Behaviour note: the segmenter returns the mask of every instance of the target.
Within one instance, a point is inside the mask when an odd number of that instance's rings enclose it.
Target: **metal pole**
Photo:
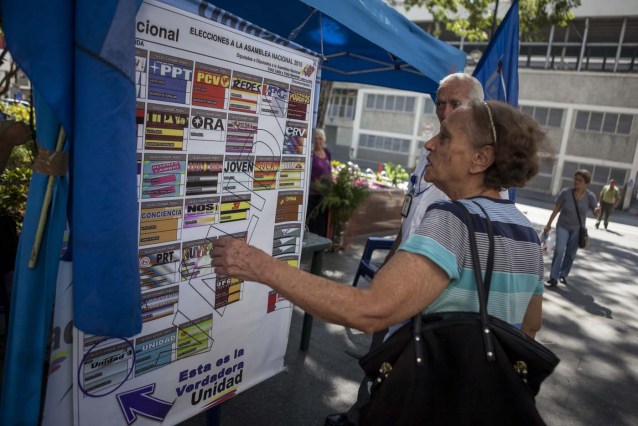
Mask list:
[[[551,54],[553,39],[554,35],[555,27],[553,24],[550,29],[550,32],[547,50],[546,56],[545,67],[546,70],[548,68]]]
[[[55,180],[56,176],[50,175],[48,177],[47,186],[40,214],[38,225],[36,232],[33,246],[28,264],[29,268],[34,269],[37,263],[38,257],[43,236],[46,225],[48,213],[51,202]],[[60,152],[64,144],[66,138],[64,130],[61,125],[60,127],[55,152]]]
[[[626,16],[623,20],[623,23],[619,39],[619,44],[617,50],[614,66],[613,71],[614,73],[617,72],[618,65],[620,57],[626,29],[627,23],[627,19]]]
[[[490,35],[490,41],[495,31],[496,26],[497,14],[499,4],[499,0],[496,0],[495,2],[495,6],[493,16],[493,20]]]
[[[561,60],[560,62],[562,70],[567,68],[565,61],[567,42],[569,41],[569,37],[570,27],[568,26],[567,25],[564,40],[564,42],[561,53]]]
[[[577,71],[581,71],[582,64],[586,47],[587,43],[587,39],[589,26],[589,18],[586,18],[585,25],[585,29],[581,46],[581,50],[579,59],[578,64]]]

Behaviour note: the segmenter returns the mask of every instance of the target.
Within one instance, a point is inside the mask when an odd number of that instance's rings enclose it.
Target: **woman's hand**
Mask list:
[[[235,277],[243,280],[264,282],[266,267],[268,261],[274,261],[274,259],[263,251],[249,245],[242,240],[230,237],[226,238],[222,237],[214,241],[211,253],[212,263],[216,274]]]
[[[548,235],[551,230],[551,225],[546,225],[544,228],[543,232]]]

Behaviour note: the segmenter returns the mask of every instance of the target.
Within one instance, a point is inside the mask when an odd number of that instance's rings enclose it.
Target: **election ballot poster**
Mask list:
[[[137,160],[139,272],[142,301],[143,332],[127,340],[77,333],[73,339],[74,379],[74,421],[81,425],[175,424],[212,407],[282,371],[292,310],[289,301],[264,285],[214,273],[209,252],[221,239],[240,238],[294,266],[299,264],[303,236],[306,192],[310,175],[311,130],[318,59],[312,55],[275,44],[217,22],[218,14],[195,14],[155,1],[144,1],[136,19]]]

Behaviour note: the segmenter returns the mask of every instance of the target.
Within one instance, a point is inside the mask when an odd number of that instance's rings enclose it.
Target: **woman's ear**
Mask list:
[[[494,160],[494,150],[492,145],[486,145],[475,152],[473,155],[472,165],[470,169],[470,173],[480,173],[484,172],[493,164]]]

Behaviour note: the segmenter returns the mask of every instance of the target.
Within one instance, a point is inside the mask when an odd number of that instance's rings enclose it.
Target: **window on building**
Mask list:
[[[576,121],[574,127],[579,130],[583,130],[600,133],[629,134],[631,131],[634,116],[628,114],[608,113],[588,111],[577,111]]]
[[[522,106],[521,109],[524,113],[534,118],[537,122],[543,126],[552,127],[561,127],[562,123],[564,110],[559,108],[554,108],[535,106]]]
[[[388,95],[380,94],[366,94],[365,105],[366,109],[371,110],[383,111],[402,112],[413,113],[415,106],[415,97],[411,96]]]
[[[628,170],[624,169],[602,166],[595,166],[587,165],[583,164],[583,167],[588,169],[592,171],[592,185],[599,185],[601,186],[607,184],[611,179],[615,179],[619,186],[624,186],[627,182],[628,174]]]
[[[543,125],[546,125],[548,116],[549,109],[545,107],[535,107],[535,110],[534,117],[537,121]]]
[[[578,111],[577,113],[575,125],[575,129],[582,130],[587,130],[587,126],[589,118],[589,113],[584,111]]]
[[[620,185],[624,185],[624,183],[627,183],[627,177],[628,171],[623,169],[612,168],[610,172],[609,179],[608,179],[603,183],[608,183],[611,179],[615,179],[618,184]]]
[[[605,114],[604,120],[603,123],[602,131],[608,133],[614,133],[616,129],[617,125],[618,118],[618,114]]]
[[[339,118],[354,119],[355,108],[357,95],[357,90],[335,88],[332,92],[328,110],[328,117]],[[372,102],[374,102],[373,98]]]
[[[370,109],[374,108],[375,102],[375,95],[373,94],[370,94],[366,95],[366,101],[365,103],[366,109]]]
[[[592,181],[595,182],[606,182],[609,176],[611,169],[610,167],[600,166],[595,166],[592,175]]]
[[[588,128],[589,131],[598,132],[600,132],[602,129],[603,113],[597,112],[593,112],[589,114],[591,115],[590,116]]]
[[[403,111],[405,103],[405,97],[401,96],[398,96],[396,99],[395,106],[396,110],[401,111]]]
[[[381,151],[385,151],[405,153],[409,153],[410,144],[410,140],[390,137],[367,134],[360,134],[359,139],[359,146],[364,148]]]
[[[575,171],[581,168],[579,164],[574,162],[570,162],[566,161],[563,166],[562,177],[565,178],[573,178],[574,176]]]
[[[551,176],[553,173],[555,162],[551,157],[547,156],[540,156],[540,161],[539,174],[544,175]]]
[[[406,97],[405,106],[405,111],[408,112],[414,112],[415,98],[413,97]]]
[[[620,113],[616,132],[619,134],[628,134],[631,132],[631,128],[633,123],[633,115],[621,114]]]
[[[554,108],[550,108],[548,117],[547,126],[552,127],[562,127],[563,118],[563,114],[564,110],[562,109]]]
[[[395,109],[395,96],[390,95],[385,97],[385,105],[384,109],[390,111],[396,110]]]
[[[562,188],[573,186],[573,179],[575,171],[579,169],[587,169],[592,175],[592,180],[589,189],[592,190],[596,195],[602,186],[608,183],[611,179],[615,179],[618,185],[622,186],[626,184],[630,170],[599,165],[595,165],[584,163],[570,162],[566,161],[563,166],[562,181]]]

